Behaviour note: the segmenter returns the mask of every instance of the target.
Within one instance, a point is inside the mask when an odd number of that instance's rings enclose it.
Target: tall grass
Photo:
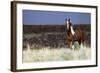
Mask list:
[[[90,59],[91,57],[91,49],[90,48],[86,48],[86,47],[78,49],[79,50],[74,50],[67,48],[55,48],[51,49],[50,47],[44,47],[46,48],[39,49],[35,49],[29,50],[31,49],[25,50],[23,50],[23,62],[30,62],[28,63],[33,62],[37,62],[52,61],[60,61],[75,60],[81,60]]]

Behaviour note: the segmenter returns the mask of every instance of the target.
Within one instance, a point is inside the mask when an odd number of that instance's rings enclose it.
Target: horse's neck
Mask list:
[[[70,26],[69,32],[74,36],[75,32],[73,28],[73,26]]]

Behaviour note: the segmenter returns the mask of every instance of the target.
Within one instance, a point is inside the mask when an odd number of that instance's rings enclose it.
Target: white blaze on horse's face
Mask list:
[[[69,21],[67,21],[67,29],[69,29]]]

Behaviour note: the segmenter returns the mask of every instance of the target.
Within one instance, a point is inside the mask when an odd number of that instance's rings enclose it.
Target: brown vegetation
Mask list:
[[[23,48],[25,49],[27,46],[28,43],[31,47],[29,47],[33,49],[34,48],[38,48],[38,49],[42,47],[58,48],[66,48],[66,32],[67,34],[66,30],[65,25],[24,25],[23,28]],[[89,25],[75,25],[73,26],[75,30],[78,26],[79,27],[83,30],[85,31],[85,42],[86,46],[92,46],[90,45],[91,43],[90,44],[91,38],[91,32],[90,34],[91,30],[91,26]]]

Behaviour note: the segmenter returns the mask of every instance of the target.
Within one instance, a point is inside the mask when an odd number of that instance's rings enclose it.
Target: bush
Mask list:
[[[79,50],[80,46],[78,42],[76,42],[78,41],[74,42],[74,49]]]

